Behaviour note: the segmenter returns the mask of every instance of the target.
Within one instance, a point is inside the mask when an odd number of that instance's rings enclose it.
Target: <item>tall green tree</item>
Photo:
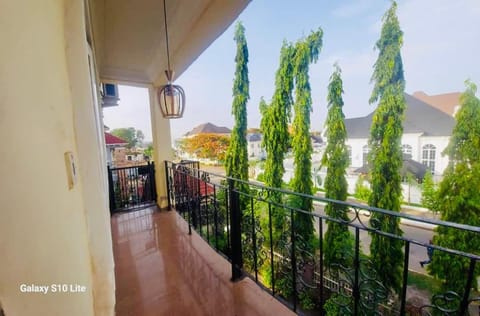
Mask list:
[[[478,89],[472,82],[466,81],[466,90],[460,97],[461,108],[456,115],[456,122],[449,144],[444,153],[448,155],[450,160],[442,181],[439,186],[439,191],[437,205],[442,220],[475,226],[480,226],[480,103],[480,99],[474,95]],[[470,263],[467,259],[447,254],[440,251],[434,251],[432,263],[428,267],[430,273],[443,280],[442,285],[442,291],[453,291],[462,296],[465,288]],[[433,242],[436,245],[469,253],[480,255],[480,237],[478,233],[472,233],[444,227],[438,227]],[[476,277],[480,275],[480,268],[475,269],[473,286],[476,287]]]
[[[137,130],[133,127],[129,127],[127,128],[122,128],[112,129],[111,134],[121,138],[128,142],[127,148],[132,148],[136,146],[141,146],[144,138],[144,134],[141,130]]]
[[[148,157],[150,160],[153,159],[153,152],[154,150],[153,145],[154,144],[150,143],[146,146],[148,147],[144,150],[144,155]]]
[[[234,126],[231,135],[230,144],[227,151],[226,158],[226,172],[227,176],[243,180],[248,180],[248,158],[246,134],[247,128],[247,111],[246,107],[249,97],[248,60],[248,50],[245,35],[245,29],[240,21],[236,25],[234,39],[236,43],[237,47],[236,55],[235,59],[236,65],[233,88],[233,95],[232,114],[235,120]]]
[[[283,183],[283,176],[285,171],[283,163],[286,152],[290,143],[289,125],[293,100],[292,94],[293,86],[293,66],[292,59],[294,50],[291,44],[284,42],[281,49],[279,67],[276,73],[275,90],[270,106],[262,99],[260,103],[260,111],[262,115],[261,124],[261,129],[263,133],[263,145],[267,154],[265,163],[264,180],[266,185],[272,187],[281,188]],[[283,227],[284,219],[284,210],[273,206],[272,211],[274,240],[277,240]],[[273,190],[269,198],[274,203],[282,204],[282,193]]]
[[[308,37],[297,42],[295,46],[294,63],[295,97],[293,127],[292,147],[294,155],[294,175],[291,181],[291,189],[296,192],[312,195],[313,193],[312,170],[311,155],[313,151],[309,133],[310,125],[310,113],[312,109],[311,89],[309,81],[309,65],[317,60],[319,54],[322,46],[323,31],[321,29],[311,33]],[[314,236],[313,220],[311,216],[297,212],[294,218],[295,226],[295,230],[304,240],[309,246]],[[313,208],[312,199],[303,197],[293,197],[292,204],[296,207],[305,211],[311,212]]]
[[[402,198],[401,179],[402,156],[401,147],[401,137],[403,133],[402,123],[406,105],[404,95],[405,84],[402,60],[400,50],[403,43],[403,36],[396,13],[397,5],[395,1],[384,15],[380,39],[375,43],[379,53],[371,80],[375,83],[369,103],[379,102],[373,117],[370,135],[369,144],[371,151],[369,158],[371,169],[371,187],[372,191],[368,205],[399,212]],[[398,293],[400,289],[403,260],[402,241],[382,236],[373,233],[370,248],[372,262],[378,277],[387,290],[392,290]],[[397,235],[402,235],[397,218],[376,213],[372,215],[371,225],[380,230]]]
[[[347,135],[344,119],[343,106],[344,104],[342,96],[343,92],[343,84],[341,76],[341,70],[339,66],[335,64],[333,74],[331,75],[330,80],[327,99],[328,103],[328,112],[326,122],[326,129],[327,145],[322,160],[322,165],[327,168],[327,174],[325,180],[325,197],[331,199],[345,201],[347,197],[348,184],[345,176],[348,165],[348,151],[345,143]],[[353,246],[353,238],[347,226],[334,222],[327,222],[328,227],[325,236],[324,259],[326,265],[331,267],[335,264],[341,264],[347,267],[352,260]],[[328,203],[325,209],[326,214],[331,217],[346,221],[349,220],[347,213],[348,210],[346,206],[333,203]]]
[[[422,196],[421,201],[422,205],[430,210],[435,213],[437,212],[437,208],[436,203],[437,198],[435,186],[433,179],[432,173],[428,169],[424,176],[422,184]]]

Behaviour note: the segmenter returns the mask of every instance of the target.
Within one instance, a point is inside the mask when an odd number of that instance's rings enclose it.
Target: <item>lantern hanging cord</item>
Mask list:
[[[168,31],[167,23],[166,8],[166,0],[163,1],[164,7],[164,22],[165,26],[166,44],[167,54],[168,68],[169,72],[171,70],[170,66],[169,49]]]

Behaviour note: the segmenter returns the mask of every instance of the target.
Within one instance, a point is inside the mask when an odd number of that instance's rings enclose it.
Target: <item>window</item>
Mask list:
[[[366,146],[363,146],[363,164],[364,166],[367,165],[368,161],[368,155],[370,151],[370,147],[369,149],[368,145],[364,145]]]
[[[422,147],[422,163],[428,167],[433,174],[435,170],[436,146],[435,148],[435,146],[431,144],[427,144]]]
[[[130,155],[128,155],[127,158],[128,161],[132,161],[132,156]]]
[[[402,152],[404,156],[405,157],[409,159],[413,158],[412,157],[412,146],[411,146],[407,144],[403,144],[402,147]]]

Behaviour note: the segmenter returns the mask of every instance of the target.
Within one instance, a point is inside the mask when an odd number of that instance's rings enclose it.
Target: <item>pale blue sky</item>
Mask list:
[[[283,40],[294,41],[320,27],[324,30],[323,46],[319,59],[310,69],[310,81],[312,90],[313,110],[311,118],[311,130],[322,130],[326,114],[326,98],[328,81],[334,63],[338,62],[343,71],[345,111],[347,117],[365,116],[375,108],[367,103],[371,92],[370,78],[377,53],[373,48],[380,34],[382,16],[390,4],[388,0],[344,0],[340,1],[312,0],[287,1],[283,0],[253,0],[239,17],[245,27],[250,59],[249,63],[250,97],[247,109],[249,127],[258,127],[261,118],[257,107],[262,96],[268,101],[273,95],[275,72],[278,66],[279,52]],[[469,78],[480,86],[480,0],[398,0],[398,15],[404,35],[403,57],[407,93],[422,90],[429,94],[463,91],[465,79]],[[201,123],[209,122],[231,128],[233,124],[231,111],[235,48],[233,37],[234,23],[174,82],[185,88],[187,103],[184,118],[171,121],[172,137],[177,138]],[[150,123],[147,91],[136,88],[120,87],[121,106],[105,110],[105,122],[110,128],[133,126],[143,130],[147,139],[151,139]]]

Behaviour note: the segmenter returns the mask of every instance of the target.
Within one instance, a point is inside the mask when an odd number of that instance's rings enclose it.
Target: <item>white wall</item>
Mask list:
[[[92,274],[92,288],[94,295],[94,308],[96,314],[105,315],[112,315],[115,302],[115,281],[108,195],[108,185],[106,165],[107,157],[103,122],[101,118],[101,109],[98,90],[99,84],[97,76],[94,56],[85,38],[86,30],[84,9],[82,1],[68,0],[65,10],[65,39],[68,44],[66,48],[67,63],[74,118],[75,135],[78,153],[78,167],[83,185],[82,193],[83,197],[87,224]]]
[[[412,148],[412,159],[416,161],[421,162],[421,160],[419,160],[419,156],[421,159],[421,149],[420,140],[423,134],[419,133],[407,133],[409,134],[404,134],[402,135],[401,144],[404,145],[410,145]]]
[[[62,1],[8,0],[3,2],[0,12],[2,48],[0,53],[0,131],[5,136],[0,151],[2,162],[0,166],[0,251],[2,255],[0,273],[0,302],[7,315],[112,315],[114,299],[113,274],[113,261],[108,213],[105,203],[103,173],[95,130],[88,131],[95,123],[91,113],[93,107],[88,79],[88,70],[85,66],[86,51],[82,1],[68,0]],[[40,285],[63,284],[78,284],[87,288],[84,293],[20,293],[20,284]],[[78,183],[69,190],[66,164],[64,157],[65,152],[72,152],[77,163]]]
[[[363,146],[367,145],[369,139],[365,138],[358,138],[352,139],[354,138],[350,139],[347,139],[346,144],[351,147],[351,167],[356,168],[363,166]]]
[[[418,158],[418,161],[421,162],[422,155],[422,151],[421,149],[424,145],[431,144],[436,147],[435,164],[435,175],[442,175],[448,165],[449,160],[447,155],[443,156],[442,154],[448,145],[450,137],[445,136],[441,137],[431,137],[425,136],[420,139],[420,150]]]
[[[247,144],[248,158],[251,159],[258,159],[265,158],[266,156],[266,154],[264,150],[261,146],[261,141],[248,141]]]
[[[402,135],[401,143],[410,145],[412,148],[412,159],[418,162],[422,163],[422,147],[427,144],[433,144],[436,148],[435,171],[435,175],[442,175],[448,164],[448,156],[442,156],[442,152],[444,151],[448,144],[450,136],[424,136],[420,133],[411,133]],[[355,168],[360,168],[363,164],[363,146],[368,144],[368,138],[356,138],[354,139],[347,139],[346,144],[351,147],[352,153],[352,162],[350,167]]]

